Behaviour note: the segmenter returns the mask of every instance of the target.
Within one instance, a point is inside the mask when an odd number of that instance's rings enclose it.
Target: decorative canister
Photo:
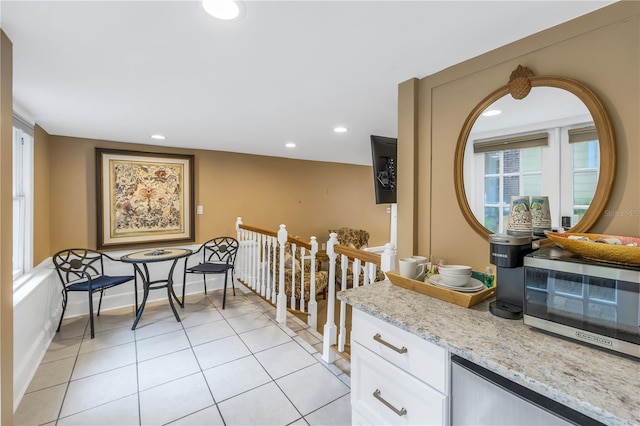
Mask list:
[[[531,196],[531,212],[533,233],[537,235],[544,235],[544,230],[551,230],[552,225],[551,220],[549,202],[549,196]]]
[[[528,196],[511,196],[510,209],[507,228],[507,234],[512,235],[521,236],[532,235],[533,230],[531,210]]]

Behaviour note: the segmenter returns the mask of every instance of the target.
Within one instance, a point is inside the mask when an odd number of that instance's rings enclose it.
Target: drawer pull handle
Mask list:
[[[382,339],[380,334],[376,333],[373,337],[374,340],[388,347],[397,352],[402,354],[407,352],[408,351],[406,347],[399,348]]]
[[[373,394],[373,396],[394,412],[399,416],[407,415],[407,411],[404,407],[399,410],[396,408],[382,397],[381,396],[381,391],[378,389],[376,389]]]

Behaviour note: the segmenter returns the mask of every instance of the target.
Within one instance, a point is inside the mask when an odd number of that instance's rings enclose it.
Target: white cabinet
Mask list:
[[[447,351],[410,333],[358,310],[354,310],[353,319],[351,365],[352,383],[351,395],[354,424],[433,425],[443,425],[448,423],[449,411],[449,364]]]
[[[531,379],[512,368],[508,360],[501,359],[502,353],[486,354],[474,350],[476,346],[459,334],[443,330],[429,331],[437,343],[433,343],[395,325],[397,316],[407,314],[402,311],[394,317],[383,312],[377,317],[353,308],[351,346],[351,385],[352,421],[353,425],[446,425],[509,426],[523,424],[540,426],[576,424],[583,425],[603,425],[585,414],[563,404],[562,398],[556,398],[553,393],[540,394],[527,386]],[[490,369],[491,362],[511,370],[506,374]],[[475,330],[470,322],[468,332]],[[438,343],[451,349],[452,354]],[[507,320],[505,327],[513,324]]]

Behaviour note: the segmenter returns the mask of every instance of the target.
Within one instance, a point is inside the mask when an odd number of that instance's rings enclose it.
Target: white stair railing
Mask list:
[[[331,362],[330,355],[332,346],[337,345],[338,352],[344,352],[347,341],[347,329],[346,325],[347,319],[346,302],[340,301],[339,309],[339,328],[335,325],[336,283],[336,274],[337,258],[340,254],[340,286],[342,291],[347,290],[350,277],[354,288],[363,285],[367,285],[376,281],[377,271],[386,272],[395,269],[396,259],[396,250],[393,244],[387,243],[382,250],[378,248],[371,250],[359,250],[338,244],[337,234],[331,232],[327,247],[327,255],[329,259],[329,277],[327,303],[327,320],[324,326],[323,341],[323,350],[322,357],[324,361]],[[349,274],[349,263],[351,263],[351,274]]]
[[[311,237],[310,241],[306,242],[290,236],[284,224],[280,225],[279,230],[276,232],[244,225],[240,217],[236,221],[237,237],[240,243],[240,248],[236,265],[236,275],[240,281],[257,294],[276,306],[276,321],[281,323],[285,322],[287,309],[307,314],[307,323],[315,329],[317,324],[316,278],[318,273],[316,266],[316,256],[318,252],[318,245],[316,237]],[[290,261],[290,268],[286,267],[287,251],[287,244],[290,248],[292,259],[299,260],[299,264],[294,260]],[[308,301],[305,297],[307,287],[309,291]],[[300,297],[295,296],[298,289]],[[285,296],[288,291],[291,297]]]
[[[336,284],[339,280],[340,290],[346,290],[351,282],[353,287],[368,285],[376,280],[379,271],[385,272],[395,269],[396,261],[396,252],[394,244],[360,250],[338,244],[337,234],[331,232],[326,251],[329,262],[328,271],[317,271],[316,257],[318,252],[318,243],[314,236],[307,242],[290,236],[285,225],[280,225],[278,231],[271,231],[244,225],[239,217],[236,222],[236,229],[240,245],[240,249],[236,263],[236,277],[249,288],[269,302],[276,306],[276,321],[282,323],[286,321],[287,309],[307,314],[307,324],[317,330],[318,322],[317,316],[318,306],[316,298],[318,276],[323,276],[322,286],[326,281],[327,291],[327,317],[324,325],[322,359],[330,363],[330,355],[336,345],[337,351],[344,352],[347,344],[347,310],[345,301],[336,302]],[[289,269],[285,265],[287,257],[287,246],[293,259],[298,259],[300,264],[292,260]],[[335,322],[335,310],[339,308],[338,326]],[[296,288],[302,297],[295,298]],[[339,262],[340,277],[336,276]],[[309,296],[305,298],[307,287]]]

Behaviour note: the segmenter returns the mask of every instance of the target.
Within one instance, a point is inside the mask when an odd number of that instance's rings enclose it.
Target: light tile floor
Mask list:
[[[275,308],[253,293],[237,292],[235,297],[229,292],[225,310],[221,309],[222,292],[218,290],[204,294],[187,296],[186,308],[178,310],[183,322],[176,322],[166,301],[147,305],[136,331],[130,330],[133,319],[132,308],[104,312],[95,320],[96,336],[91,340],[87,317],[67,319],[51,344],[16,412],[16,425],[299,425],[346,425],[351,423],[349,362],[335,354],[330,364],[324,363],[318,350],[322,348],[321,336],[296,317],[288,313],[286,325],[275,323]]]

